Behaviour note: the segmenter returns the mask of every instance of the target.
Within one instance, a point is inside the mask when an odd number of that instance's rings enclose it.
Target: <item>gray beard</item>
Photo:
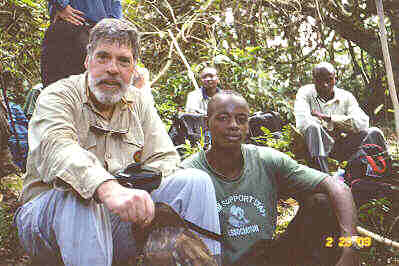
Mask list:
[[[96,85],[101,78],[100,78],[96,80],[93,79],[90,73],[88,75],[88,86],[90,91],[95,97],[98,102],[104,105],[110,106],[115,104],[119,102],[126,93],[128,89],[129,85],[124,83],[120,81],[122,85],[120,89],[116,91],[110,91],[105,92],[98,88]]]

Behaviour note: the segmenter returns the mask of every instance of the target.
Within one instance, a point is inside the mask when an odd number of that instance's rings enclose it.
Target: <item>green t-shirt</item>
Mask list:
[[[192,167],[206,171],[211,177],[214,183],[222,234],[235,250],[234,254],[230,249],[224,250],[224,255],[228,262],[234,262],[254,244],[258,239],[272,239],[276,227],[278,192],[293,194],[312,190],[328,175],[300,164],[285,154],[271,148],[252,145],[242,145],[242,152],[244,160],[244,166],[241,176],[233,181],[227,182],[218,177],[207,161],[204,150],[183,161],[182,166],[186,168]]]

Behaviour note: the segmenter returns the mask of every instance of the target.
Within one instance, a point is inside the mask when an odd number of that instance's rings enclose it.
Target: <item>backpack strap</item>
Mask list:
[[[381,156],[377,156],[378,161],[382,164],[382,167],[380,169],[377,165],[375,161],[372,157],[372,156],[367,155],[365,157],[370,165],[374,171],[380,174],[383,174],[386,170],[386,163],[383,157]]]
[[[223,237],[223,235],[219,234],[213,232],[198,226],[195,224],[187,220],[182,218],[184,222],[184,223],[188,228],[209,238],[213,240],[215,240],[223,244],[225,248],[229,249],[233,251],[236,251],[236,249],[227,242]]]
[[[383,148],[380,146],[376,144],[365,144],[361,146],[365,148],[366,155],[367,153],[368,155],[367,151],[368,148],[374,148],[380,152],[374,155],[369,155],[364,156],[367,160],[369,164],[376,173],[383,174],[386,170],[387,167],[386,162],[384,158],[381,154],[385,152]],[[377,157],[375,158],[380,162],[381,166],[382,167],[379,167],[373,157]]]

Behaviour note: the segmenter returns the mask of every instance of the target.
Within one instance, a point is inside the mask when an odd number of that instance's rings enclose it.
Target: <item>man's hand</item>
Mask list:
[[[360,263],[359,257],[353,249],[349,248],[344,248],[342,253],[341,257],[337,263],[336,266],[359,266],[360,264]]]
[[[99,199],[111,212],[120,216],[122,221],[128,221],[136,223],[142,226],[148,225],[154,219],[154,203],[149,193],[143,190],[132,189],[121,186],[116,180],[110,180],[103,183],[98,187],[96,192]]]
[[[69,5],[68,5],[62,10],[57,10],[56,13],[54,23],[57,19],[61,19],[77,26],[82,26],[85,21],[84,17],[83,19],[84,13],[78,10],[73,8]]]
[[[312,113],[312,117],[313,116],[319,117],[318,118],[323,120],[327,122],[330,122],[331,121],[331,117],[328,115],[327,115],[315,110],[312,110],[311,115]]]

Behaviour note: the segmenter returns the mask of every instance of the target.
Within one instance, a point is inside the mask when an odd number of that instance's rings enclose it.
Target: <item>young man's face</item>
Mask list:
[[[112,43],[108,42],[101,42],[90,55],[87,56],[85,62],[85,66],[88,70],[89,74],[88,79],[90,90],[95,97],[97,101],[105,105],[112,105],[119,101],[123,97],[127,90],[127,89],[131,82],[135,67],[135,65],[131,49],[130,47],[124,45],[120,45],[116,42]]]
[[[233,95],[219,94],[216,100],[213,104],[207,121],[208,127],[212,136],[212,147],[228,148],[231,147],[239,147],[245,140],[248,133],[249,124],[248,126],[249,108],[245,100],[240,97]]]
[[[325,97],[330,96],[333,94],[335,83],[335,73],[331,72],[324,68],[319,71],[317,75],[314,76],[314,81],[317,92],[321,97]]]
[[[216,69],[211,68],[207,68],[201,72],[201,80],[203,84],[206,89],[216,89],[217,86],[219,81]]]

